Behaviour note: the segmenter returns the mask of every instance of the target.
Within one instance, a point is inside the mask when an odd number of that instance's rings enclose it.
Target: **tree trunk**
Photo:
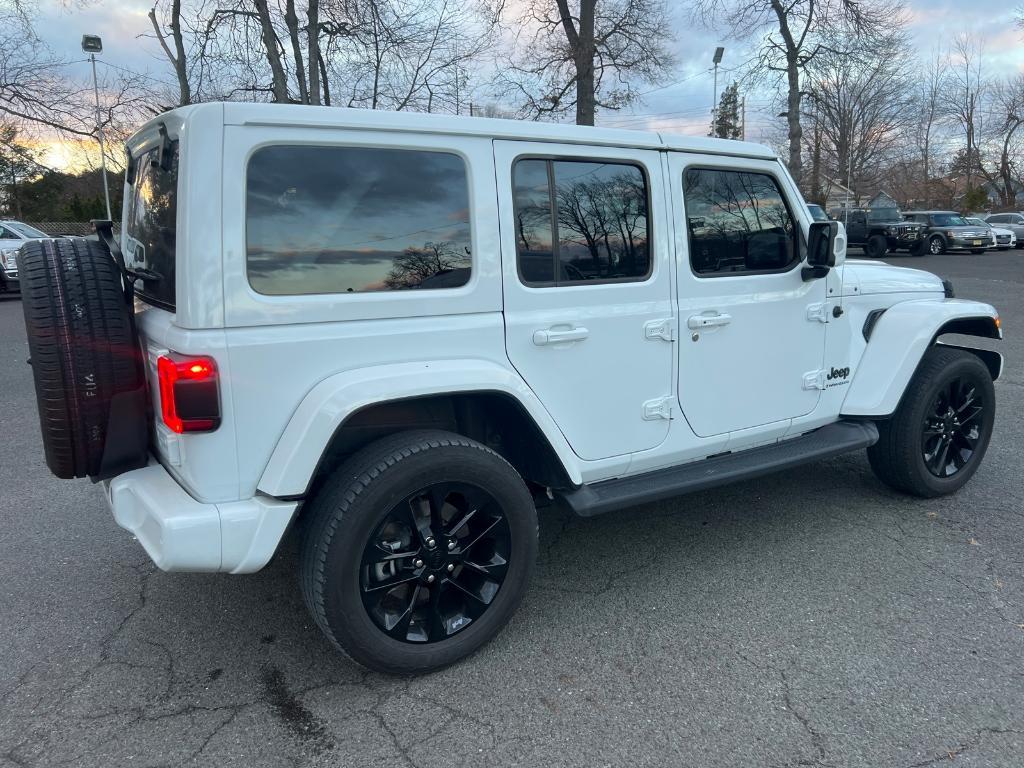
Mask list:
[[[596,0],[581,0],[579,27],[575,49],[577,104],[576,124],[593,126],[595,122],[596,100],[594,66],[595,45],[594,34],[595,23],[594,12]]]
[[[321,105],[319,32],[319,0],[309,0],[307,12],[307,39],[309,83],[308,95],[310,104]]]
[[[287,79],[282,64],[276,36],[274,31],[267,0],[253,0],[261,28],[261,37],[265,52],[272,75],[272,87],[275,103],[288,103]]]
[[[331,99],[327,74],[327,73],[324,59],[318,48],[318,60],[321,76],[321,80],[323,89],[324,105],[329,106],[331,105]]]
[[[188,78],[187,64],[183,38],[180,24],[181,0],[173,0],[171,11],[170,29],[176,52],[171,52],[157,19],[155,6],[150,10],[148,15],[150,19],[158,40],[168,60],[174,68],[179,87],[179,106],[184,106],[192,103],[190,84]]]
[[[309,95],[305,73],[304,58],[299,37],[298,19],[295,9],[295,0],[286,0],[285,9],[285,23],[289,34],[295,65],[296,75],[299,91],[300,101],[305,104],[309,103]]]
[[[801,97],[799,78],[800,74],[796,51],[787,56],[787,79],[788,83],[787,112],[789,155],[787,166],[795,182],[799,186],[802,179],[802,158],[801,153],[802,131],[800,119]]]

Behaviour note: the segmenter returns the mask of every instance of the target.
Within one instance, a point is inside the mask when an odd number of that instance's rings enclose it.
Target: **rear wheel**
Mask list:
[[[872,235],[868,240],[865,246],[865,251],[868,256],[872,258],[880,258],[884,256],[888,249],[888,245],[886,237],[882,235]]]
[[[978,357],[967,351],[936,346],[927,351],[907,389],[897,410],[890,419],[879,423],[879,441],[868,450],[868,457],[873,470],[881,480],[895,489],[921,497],[932,497],[955,492],[967,482],[977,469],[988,447],[995,416],[994,388],[989,370]]]
[[[379,671],[403,674],[422,673],[451,664],[476,650],[499,632],[519,606],[537,554],[537,519],[532,497],[518,473],[500,456],[479,443],[456,434],[439,431],[412,431],[388,437],[363,449],[338,469],[312,502],[302,549],[301,576],[303,596],[316,622],[334,644],[356,662]]]
[[[945,250],[945,245],[943,240],[939,235],[934,235],[928,241],[928,252],[933,255],[937,255],[942,254]]]

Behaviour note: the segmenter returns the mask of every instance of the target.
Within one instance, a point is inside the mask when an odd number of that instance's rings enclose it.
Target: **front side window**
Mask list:
[[[455,154],[438,151],[357,147],[279,145],[261,148],[253,154],[248,164],[246,214],[247,264],[249,282],[257,292],[270,295],[324,294],[460,287],[469,281],[471,265],[471,243],[468,176],[465,161]]]
[[[870,210],[869,217],[869,221],[884,222],[900,221],[902,217],[898,209],[894,208],[876,208]]]
[[[652,272],[649,252],[648,193],[645,175],[640,167],[628,163],[567,160],[525,159],[516,162],[513,169],[515,231],[519,274],[525,284],[544,287],[581,284],[598,281],[635,281],[644,279]]]
[[[968,222],[962,217],[956,214],[942,213],[932,215],[932,225],[941,227],[952,226],[969,226]]]
[[[786,271],[799,260],[794,223],[779,186],[772,176],[762,173],[716,169],[691,168],[685,171],[683,182],[691,265],[695,273],[707,276],[743,273]]]

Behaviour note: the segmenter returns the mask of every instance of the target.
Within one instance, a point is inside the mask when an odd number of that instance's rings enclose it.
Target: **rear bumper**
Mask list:
[[[149,466],[120,475],[105,484],[108,504],[117,523],[134,535],[157,566],[166,571],[251,573],[260,570],[270,559],[298,507],[298,502],[286,502],[264,496],[227,503],[202,503],[190,496],[159,463],[152,462]]]

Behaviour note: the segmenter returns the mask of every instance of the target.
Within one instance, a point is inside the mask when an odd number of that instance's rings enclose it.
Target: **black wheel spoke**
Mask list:
[[[408,502],[409,511],[415,529],[422,543],[425,545],[427,541],[433,537],[433,533],[431,529],[431,512],[429,500],[421,496],[412,497]]]
[[[478,543],[496,526],[503,518],[497,517],[492,519],[490,523],[467,544],[462,546],[462,550],[466,552],[470,550]]]
[[[376,592],[382,590],[390,590],[402,584],[417,580],[416,574],[408,571],[403,571],[393,577],[379,581],[368,581],[363,587],[363,592]]]
[[[478,563],[468,559],[463,559],[463,565],[476,571],[491,579],[502,579],[507,572],[508,562],[498,554],[494,554],[489,562],[483,563]]]
[[[462,584],[457,580],[450,580],[450,584],[475,601],[484,605],[490,604],[489,602],[481,592],[467,587]]]
[[[406,639],[409,627],[415,608],[420,588],[418,584],[413,590],[409,601],[405,609],[391,628],[387,631],[393,636],[402,640]]]
[[[981,415],[984,410],[980,407],[976,407],[969,414],[961,418],[959,422],[961,427],[971,422]]]
[[[430,591],[429,606],[429,627],[428,634],[430,641],[436,641],[444,639],[448,636],[447,628],[442,613],[441,597],[443,588],[447,580],[442,579],[441,581],[434,584]]]

